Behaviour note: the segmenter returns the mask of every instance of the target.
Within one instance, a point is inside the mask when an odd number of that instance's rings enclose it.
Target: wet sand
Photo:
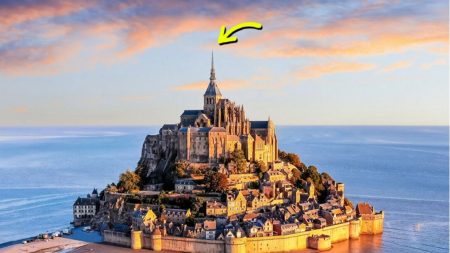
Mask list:
[[[130,252],[137,253],[141,253],[156,252],[148,249],[136,250],[135,250],[128,248],[118,246],[114,245],[99,243],[91,243],[86,245],[85,245],[75,249],[74,249],[68,252],[73,253],[88,253],[86,252],[93,253],[132,253]],[[161,253],[174,253],[176,252],[164,251],[158,251]]]
[[[58,237],[54,239],[38,240],[24,244],[17,244],[1,249],[0,250],[1,253],[17,253],[22,252],[35,253],[69,252],[71,249],[75,249],[87,244],[86,242],[65,238]]]

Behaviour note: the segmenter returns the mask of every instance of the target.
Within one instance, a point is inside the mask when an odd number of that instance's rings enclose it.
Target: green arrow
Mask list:
[[[227,31],[226,27],[222,25],[218,38],[218,44],[221,45],[229,44],[238,42],[238,38],[232,35],[237,32],[241,30],[250,28],[260,30],[262,30],[263,26],[262,24],[255,22],[245,22],[243,23],[242,23],[232,27]]]

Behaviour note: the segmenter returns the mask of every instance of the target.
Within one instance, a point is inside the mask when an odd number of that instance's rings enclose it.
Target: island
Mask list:
[[[157,135],[148,135],[143,144],[141,157],[134,171],[128,170],[121,174],[118,182],[109,184],[99,194],[96,189],[86,197],[77,199],[73,206],[74,224],[98,230],[102,233],[104,242],[136,249],[150,249],[154,251],[168,251],[222,253],[286,252],[309,248],[320,250],[330,249],[335,242],[358,238],[362,235],[375,235],[383,232],[384,212],[378,212],[368,203],[353,204],[345,195],[345,183],[335,181],[332,176],[324,172],[320,173],[316,167],[305,165],[297,154],[279,150],[275,124],[270,118],[263,121],[250,121],[247,117],[243,106],[223,97],[216,80],[214,60],[212,56],[209,83],[203,96],[203,109],[186,110],[181,114],[179,123],[163,125]]]

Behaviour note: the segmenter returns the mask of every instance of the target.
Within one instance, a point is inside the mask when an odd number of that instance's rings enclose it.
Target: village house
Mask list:
[[[327,223],[327,225],[333,225],[342,223],[347,221],[348,218],[346,214],[339,208],[333,208],[335,209],[327,210],[321,210],[320,212],[322,217],[326,219]]]
[[[227,215],[230,216],[237,214],[241,214],[246,212],[247,206],[247,201],[241,191],[235,191],[227,194]]]
[[[324,218],[320,217],[316,219],[314,219],[313,224],[314,224],[314,228],[317,229],[323,228],[327,226],[327,222]]]
[[[210,240],[215,240],[216,236],[216,232],[217,226],[216,220],[205,220],[203,224],[204,229],[205,233],[205,239]]]
[[[206,204],[206,215],[209,216],[226,216],[227,214],[227,206],[224,204],[215,200],[211,200],[213,201],[207,201]]]
[[[186,218],[191,216],[191,213],[189,209],[188,210],[180,209],[165,209],[161,214],[160,220],[164,220],[167,222],[172,222],[178,224],[184,224]]]
[[[138,210],[133,213],[132,218],[132,226],[134,230],[139,230],[143,231],[147,229],[152,230],[153,228],[153,223],[157,218],[156,214],[150,209],[148,210]]]
[[[230,174],[228,177],[228,189],[235,189],[240,190],[247,189],[250,184],[253,183],[259,183],[259,178],[256,174],[250,173],[246,173],[248,174]]]
[[[265,194],[262,194],[257,191],[253,191],[252,193],[247,196],[247,210],[251,211],[258,210],[258,209],[266,206],[269,205],[270,201]]]
[[[306,225],[302,223],[301,224],[293,223],[286,223],[282,224],[279,220],[273,222],[273,228],[274,234],[279,235],[285,235],[297,233],[301,232],[306,231]]]
[[[264,178],[267,181],[272,182],[274,183],[278,181],[282,181],[286,179],[286,175],[280,171],[272,170],[270,170],[265,173]]]
[[[175,181],[175,191],[178,193],[192,193],[196,186],[196,183],[191,179],[179,179]]]

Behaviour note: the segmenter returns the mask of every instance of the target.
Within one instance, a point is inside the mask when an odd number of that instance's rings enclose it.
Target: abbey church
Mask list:
[[[248,161],[262,161],[267,164],[278,160],[278,146],[274,123],[269,119],[265,121],[250,121],[246,116],[244,107],[237,105],[227,98],[223,98],[216,80],[214,65],[214,61],[212,57],[210,80],[203,97],[204,104],[202,109],[194,110],[186,110],[182,113],[178,124],[166,124],[160,129],[159,134],[147,136],[144,144],[140,163],[144,163],[147,168],[148,174],[156,170],[164,171],[171,161],[178,161],[183,160],[192,163],[201,163],[216,164],[226,158],[236,149],[241,149]]]

